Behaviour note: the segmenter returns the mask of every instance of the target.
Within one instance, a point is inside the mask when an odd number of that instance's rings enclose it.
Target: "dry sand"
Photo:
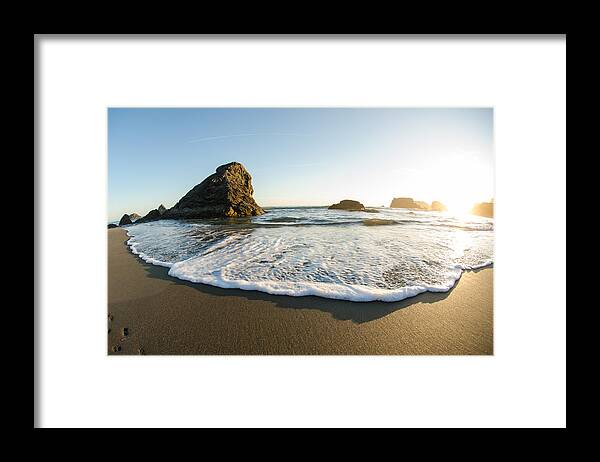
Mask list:
[[[362,303],[333,300],[316,297],[298,297],[276,296],[254,291],[223,289],[205,285],[189,283],[167,276],[168,269],[147,264],[129,251],[125,243],[127,239],[124,229],[108,229],[108,354],[138,354],[140,347],[146,355],[215,354],[254,355],[314,355],[493,355],[493,268],[464,273],[455,287],[447,293],[427,293],[395,303],[374,302]],[[117,345],[122,349],[115,353],[111,350]],[[128,336],[123,335],[123,328],[128,328]]]

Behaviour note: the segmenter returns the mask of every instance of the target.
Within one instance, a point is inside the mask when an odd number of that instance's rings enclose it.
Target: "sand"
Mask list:
[[[261,292],[219,288],[186,282],[167,276],[168,269],[147,264],[131,253],[126,245],[127,236],[123,228],[108,229],[108,354],[115,355],[146,355],[219,354],[243,355],[493,355],[493,271],[491,267],[464,273],[453,289],[445,293],[427,293],[395,303],[374,302],[362,303],[333,300],[316,297],[293,297],[269,295]],[[123,328],[128,328],[128,336],[123,335]],[[119,346],[121,351],[113,352],[114,346]]]

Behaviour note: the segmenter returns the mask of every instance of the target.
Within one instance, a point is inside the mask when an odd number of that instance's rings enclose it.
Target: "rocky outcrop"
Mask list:
[[[416,204],[412,198],[393,198],[393,199],[390,204],[390,208],[416,208]]]
[[[132,222],[137,220],[142,217],[139,214],[135,213],[130,213],[129,216]]]
[[[494,214],[494,206],[493,202],[484,202],[475,204],[471,210],[472,214],[485,217],[493,218]]]
[[[232,162],[218,167],[215,172],[193,188],[185,195],[171,208],[166,210],[161,214],[157,208],[156,212],[159,218],[168,219],[183,219],[256,216],[266,213],[255,201],[253,197],[253,189],[250,175],[243,165],[237,162]]]
[[[136,223],[143,223],[151,221],[155,221],[161,219],[161,215],[158,209],[154,209],[149,212],[143,217],[137,220]]]
[[[109,229],[118,228],[119,226],[113,223],[109,223],[107,228]]]
[[[417,209],[428,210],[429,206],[424,202],[419,201],[415,201],[411,198],[405,197],[400,197],[398,198],[394,198],[390,204],[390,208],[404,208]]]
[[[392,208],[403,208],[423,210],[440,211],[447,211],[447,207],[442,203],[438,201],[433,201],[430,206],[427,202],[421,201],[415,201],[414,199],[407,197],[402,197],[398,198],[394,198],[389,206]]]
[[[447,207],[442,203],[438,201],[434,201],[431,203],[430,210],[435,211],[447,211]]]
[[[165,213],[164,212],[168,209],[165,208],[163,204],[160,204],[158,208],[157,209],[161,215]]]
[[[375,209],[365,208],[363,204],[357,201],[351,200],[343,200],[338,203],[330,206],[329,205],[328,209],[333,209],[351,211],[357,211],[369,213],[379,213],[379,211]]]
[[[119,226],[122,226],[132,224],[132,222],[129,215],[128,214],[124,214],[120,220],[119,222]]]
[[[327,208],[332,209],[352,211],[364,211],[365,209],[364,205],[358,201],[350,200],[343,200],[338,203],[332,205]]]

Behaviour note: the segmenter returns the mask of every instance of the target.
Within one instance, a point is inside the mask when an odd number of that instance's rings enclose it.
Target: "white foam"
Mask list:
[[[491,258],[480,263],[471,265],[458,265],[461,270],[465,271],[470,271],[479,269],[493,265],[493,261]]]
[[[169,220],[129,226],[126,233],[131,237],[127,242],[133,252],[146,262],[170,268],[169,275],[183,280],[225,288],[260,291],[275,295],[312,296],[361,302],[374,301],[394,302],[426,292],[445,292],[452,288],[465,270],[476,269],[492,264],[493,238],[493,223],[485,220],[462,222],[433,213],[420,215],[411,220],[408,213],[393,211],[381,218],[399,220],[400,226],[362,226],[363,217],[357,217],[354,222],[348,222],[348,212],[330,215],[326,209],[271,210],[271,223],[280,218],[307,221],[321,226],[269,226],[263,217],[245,223],[233,222],[192,223]],[[328,219],[331,223],[323,226]]]
[[[153,258],[138,250],[138,246],[133,237],[130,237],[126,243],[129,247],[132,253],[136,255],[141,259],[146,262],[157,266],[170,267],[174,264],[172,263],[166,262]],[[131,236],[128,230],[126,230],[127,235]]]
[[[274,295],[282,295],[298,297],[305,296],[316,296],[325,298],[361,302],[377,301],[392,302],[399,301],[427,291],[444,292],[451,288],[429,287],[423,286],[405,287],[395,290],[390,290],[370,288],[364,286],[320,283],[318,282],[310,283],[278,281],[260,281],[226,280],[219,276],[211,275],[196,276],[175,264],[170,270],[168,274],[183,280],[196,283],[200,283],[227,289],[255,290]]]

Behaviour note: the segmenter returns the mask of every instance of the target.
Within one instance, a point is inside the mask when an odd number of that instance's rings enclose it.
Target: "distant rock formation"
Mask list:
[[[109,223],[107,228],[109,229],[118,228],[119,226],[113,223]]]
[[[357,201],[351,200],[343,200],[338,203],[330,206],[329,205],[328,209],[332,209],[350,211],[359,211],[369,213],[380,213],[377,209],[365,208],[363,204]]]
[[[124,214],[120,220],[118,226],[128,225],[133,223],[135,221],[140,219],[140,215],[136,213],[133,213],[129,214]]]
[[[481,216],[486,217],[493,218],[494,214],[494,206],[493,202],[483,202],[475,204],[471,210],[472,214]]]
[[[343,200],[338,203],[332,205],[327,208],[332,209],[352,211],[364,211],[365,209],[364,205],[358,201],[350,200]]]
[[[419,201],[415,201],[411,198],[405,197],[401,197],[397,198],[393,198],[389,208],[404,208],[417,209],[428,210],[429,206],[425,202]]]
[[[237,162],[233,162],[219,166],[214,173],[193,188],[185,195],[171,208],[166,210],[161,215],[160,210],[156,210],[160,218],[171,219],[216,218],[223,217],[242,217],[262,215],[266,212],[256,203],[253,197],[253,189],[251,181],[251,176],[242,164]]]
[[[158,209],[154,209],[149,212],[143,217],[137,220],[136,223],[144,223],[146,222],[159,220],[161,217],[161,215]]]
[[[438,201],[434,201],[431,203],[430,210],[435,211],[447,211],[447,207],[442,203]]]
[[[168,209],[165,208],[163,204],[160,204],[158,208],[157,209],[161,215],[165,213],[164,212]]]
[[[414,199],[407,197],[402,197],[398,198],[394,198],[389,206],[392,208],[404,208],[424,210],[439,211],[446,211],[447,207],[442,203],[438,201],[433,201],[430,206],[427,202],[421,201],[415,201]]]
[[[128,214],[124,214],[120,220],[118,225],[121,226],[132,224],[132,222],[129,215]]]

